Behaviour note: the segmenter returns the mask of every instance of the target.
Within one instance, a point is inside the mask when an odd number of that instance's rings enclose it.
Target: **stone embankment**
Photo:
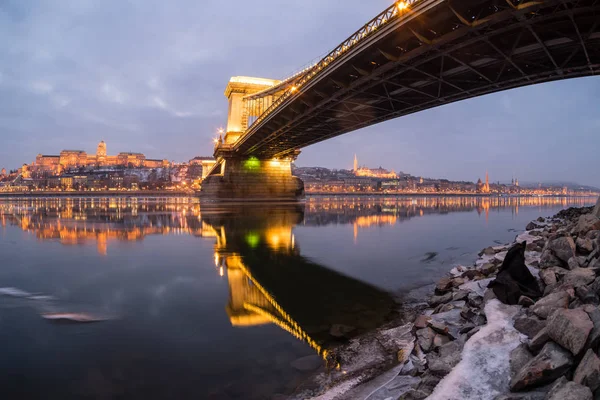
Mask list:
[[[537,299],[521,296],[517,305],[507,305],[500,302],[488,286],[494,279],[508,251],[514,244],[485,248],[473,266],[455,268],[435,285],[435,294],[428,299],[428,305],[417,310],[413,322],[393,328],[385,327],[369,338],[357,339],[337,354],[343,374],[350,374],[318,399],[392,399],[405,400],[418,399],[447,400],[485,399],[494,400],[590,400],[600,397],[600,359],[598,355],[600,340],[600,220],[592,214],[592,208],[570,208],[550,218],[541,218],[528,224],[526,232],[517,236],[515,243],[522,247],[526,241],[525,265],[537,280],[543,296]],[[372,380],[373,373],[365,373],[365,366],[372,366],[385,363],[388,372]],[[370,346],[369,351],[364,352],[364,346]]]

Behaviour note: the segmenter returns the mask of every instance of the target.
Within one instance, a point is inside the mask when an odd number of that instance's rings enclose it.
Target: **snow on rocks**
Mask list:
[[[509,382],[509,356],[512,350],[519,345],[522,335],[512,327],[512,320],[518,311],[520,307],[501,304],[498,300],[491,300],[484,308],[488,323],[467,341],[461,355],[461,360],[456,366],[440,383],[428,399],[434,400],[493,399],[498,395],[504,392]]]
[[[421,384],[398,399],[459,399],[463,400],[487,399],[494,400],[580,398],[592,398],[592,391],[600,398],[600,359],[597,355],[600,344],[600,274],[600,221],[586,216],[590,209],[568,209],[549,219],[543,219],[530,224],[527,232],[517,236],[516,243],[526,242],[525,263],[545,294],[536,301],[522,298],[516,306],[503,305],[488,288],[511,246],[489,247],[483,250],[473,267],[455,267],[443,281],[444,293],[437,293],[434,310],[423,310],[423,314],[436,318],[435,310],[457,298],[466,299],[458,318],[447,326],[463,326],[455,333],[448,329],[450,340],[436,349],[435,343],[436,335],[441,335],[440,330],[433,329],[430,320],[428,330],[419,331],[420,340],[414,348],[427,354]],[[433,377],[442,378],[436,386]],[[461,279],[467,281],[457,286]]]

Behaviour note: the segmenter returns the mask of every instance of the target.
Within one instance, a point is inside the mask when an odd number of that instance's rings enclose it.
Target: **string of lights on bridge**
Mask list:
[[[411,6],[424,0],[403,0],[395,3],[378,15],[356,32],[343,42],[326,56],[318,62],[302,70],[291,77],[284,80],[279,84],[266,90],[272,91],[277,87],[287,84],[296,77],[304,75],[302,78],[290,87],[261,114],[254,122],[252,126],[256,125],[261,122],[267,117],[281,104],[313,78],[322,70],[330,64],[377,30],[391,21],[409,11]],[[251,96],[254,97],[260,96],[260,92]]]

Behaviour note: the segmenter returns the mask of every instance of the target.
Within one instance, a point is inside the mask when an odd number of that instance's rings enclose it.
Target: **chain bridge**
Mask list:
[[[217,199],[294,199],[303,194],[303,183],[291,174],[291,164],[302,148],[342,134],[395,118],[468,98],[533,84],[597,74],[600,70],[600,0],[406,0],[395,3],[363,26],[317,63],[282,81],[249,77],[232,77],[224,92],[229,102],[227,129],[215,145],[216,164],[207,169],[200,196]]]

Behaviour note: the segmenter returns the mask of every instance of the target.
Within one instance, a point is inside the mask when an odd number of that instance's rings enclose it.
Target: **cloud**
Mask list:
[[[139,132],[141,128],[137,124],[120,122],[98,116],[89,112],[85,112],[82,116],[85,120],[99,124],[109,128],[115,129],[120,131]]]
[[[61,108],[65,107],[71,103],[71,101],[68,97],[61,95],[56,95],[52,97],[52,101],[55,106],[59,108]]]
[[[157,107],[165,110],[168,108],[166,103],[160,97],[154,96],[152,100],[153,104],[157,106]]]
[[[103,85],[101,90],[105,97],[107,99],[112,102],[120,104],[124,104],[126,100],[126,94],[121,91],[114,85],[107,82],[106,81]]]
[[[175,109],[167,104],[163,99],[155,95],[152,99],[152,104],[157,107],[161,109],[166,111],[176,117],[181,118],[189,117],[194,115],[194,113],[187,111],[183,111]]]
[[[35,81],[30,83],[30,89],[34,92],[40,94],[47,94],[53,91],[54,89],[53,85],[51,83],[44,81]]]

